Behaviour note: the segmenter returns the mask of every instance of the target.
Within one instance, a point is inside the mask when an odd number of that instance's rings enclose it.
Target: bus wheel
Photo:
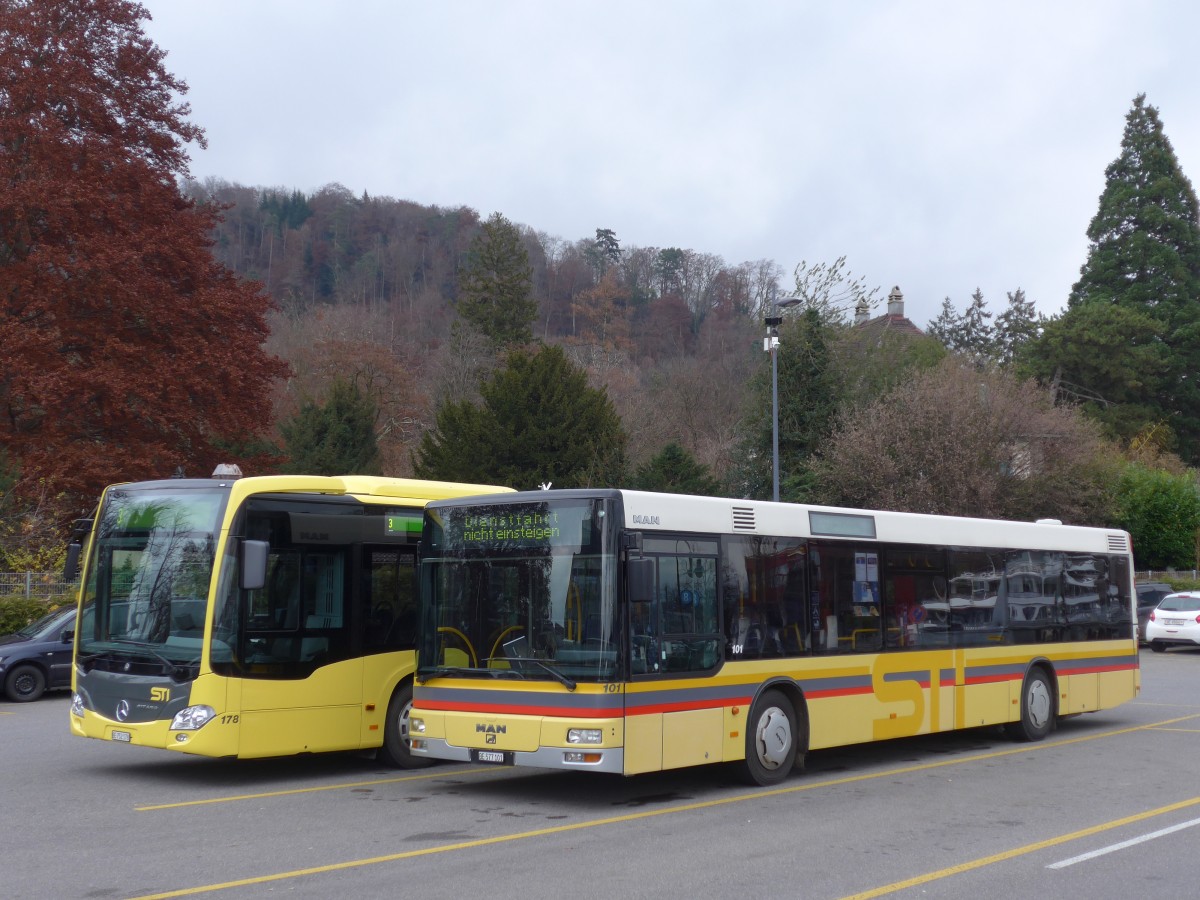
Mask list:
[[[1056,715],[1054,693],[1049,678],[1042,668],[1033,668],[1027,674],[1023,682],[1021,698],[1021,720],[1006,724],[1006,730],[1013,739],[1023,741],[1039,741],[1046,737],[1053,729]]]
[[[424,767],[430,764],[430,760],[414,756],[411,751],[409,737],[409,722],[413,701],[413,689],[411,681],[405,681],[398,686],[389,703],[384,729],[384,741],[377,754],[379,760],[393,767],[410,769]]]
[[[14,702],[25,702],[37,700],[44,692],[46,685],[46,679],[42,671],[35,666],[29,665],[21,665],[12,669],[6,681],[6,693],[9,699]]]
[[[797,751],[797,735],[796,714],[791,704],[783,694],[774,690],[767,690],[754,705],[747,724],[746,753],[742,773],[749,783],[766,786],[776,784],[784,780],[793,769]]]

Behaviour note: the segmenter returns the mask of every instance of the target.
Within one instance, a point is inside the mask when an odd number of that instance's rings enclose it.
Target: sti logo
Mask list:
[[[161,687],[152,687],[150,690],[150,699],[153,701],[163,703],[169,702],[170,698],[170,692],[169,688]]]

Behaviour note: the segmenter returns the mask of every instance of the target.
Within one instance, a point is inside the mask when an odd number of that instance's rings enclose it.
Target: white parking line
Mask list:
[[[1200,824],[1200,818],[1192,820],[1153,832],[1116,844],[1045,866],[1050,869],[1061,869],[1065,867],[1123,849]]]

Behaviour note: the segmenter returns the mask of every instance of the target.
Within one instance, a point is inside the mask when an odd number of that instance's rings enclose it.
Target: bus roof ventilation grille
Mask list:
[[[1108,539],[1109,551],[1116,553],[1124,553],[1128,552],[1128,542],[1125,534],[1109,534]]]
[[[752,532],[756,530],[755,511],[753,507],[732,507],[733,531],[750,531]]]

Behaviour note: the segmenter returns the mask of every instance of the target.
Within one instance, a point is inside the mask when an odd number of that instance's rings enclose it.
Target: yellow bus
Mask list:
[[[1047,520],[1026,523],[612,490],[569,490],[432,502],[426,508],[421,567],[422,621],[411,731],[414,756],[467,762],[632,774],[721,762],[734,763],[752,783],[774,784],[800,766],[809,750],[979,726],[1003,725],[1017,739],[1042,740],[1062,717],[1114,707],[1137,696],[1140,686],[1130,538],[1121,530],[1067,526]]]
[[[377,748],[382,761],[403,767],[425,764],[410,754],[407,742],[418,608],[415,579],[422,510],[427,500],[509,490],[497,487],[362,476],[327,477],[288,475],[241,478],[236,467],[220,466],[212,479],[171,479],[109,486],[103,493],[93,520],[81,522],[67,557],[71,576],[85,547],[74,658],[70,728],[75,735],[211,757],[266,757],[312,752]]]

